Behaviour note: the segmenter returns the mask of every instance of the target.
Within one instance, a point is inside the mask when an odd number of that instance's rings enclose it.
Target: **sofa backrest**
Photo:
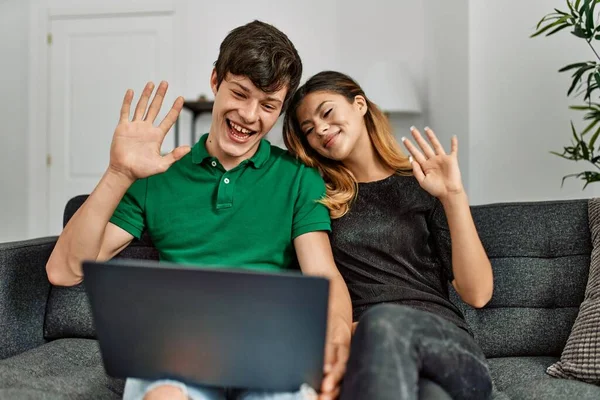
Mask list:
[[[474,309],[462,302],[450,286],[451,298],[463,312],[478,342],[488,357],[535,355],[560,355],[577,315],[579,305],[583,299],[589,266],[591,243],[587,217],[587,200],[493,204],[472,207],[473,216],[481,239],[494,269],[494,296],[484,309]],[[96,337],[88,301],[83,285],[68,288],[52,287],[47,306],[44,333],[46,339],[70,337]],[[141,240],[135,240],[117,257],[151,259],[158,260],[158,254],[148,236],[144,235]],[[64,220],[65,224],[88,196],[78,196],[70,200],[65,209]]]
[[[482,309],[475,309],[463,304],[452,288],[450,297],[462,310],[478,342],[488,357],[537,355],[550,355],[559,356],[565,344],[583,298],[588,275],[591,247],[591,241],[588,220],[588,200],[496,204],[471,207],[478,232],[492,264],[494,273],[494,294],[489,304]]]
[[[48,340],[71,337],[96,338],[90,307],[84,285],[81,284],[73,287],[51,287],[47,304],[44,328],[44,337]],[[140,240],[134,239],[131,244],[115,257],[158,260],[158,253],[154,247],[148,235],[144,234]],[[88,195],[81,195],[73,198],[66,204],[63,219],[64,226],[86,199]]]

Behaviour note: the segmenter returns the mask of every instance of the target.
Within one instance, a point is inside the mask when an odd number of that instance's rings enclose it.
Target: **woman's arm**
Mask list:
[[[467,196],[464,191],[440,199],[446,215],[450,232],[452,255],[452,267],[454,278],[452,284],[462,300],[474,307],[479,308],[485,306],[492,297],[493,289],[493,275],[491,265],[477,232],[473,221]]]
[[[412,127],[411,132],[421,151],[407,139],[403,138],[403,142],[414,159],[411,163],[414,175],[423,189],[440,200],[444,209],[450,231],[452,254],[452,268],[454,276],[453,285],[460,296],[464,301],[474,307],[484,307],[491,298],[493,290],[493,275],[491,265],[479,238],[471,214],[468,199],[464,189],[458,163],[458,141],[455,135],[451,141],[451,151],[448,155],[431,129],[424,128],[431,145],[423,138],[418,130]]]

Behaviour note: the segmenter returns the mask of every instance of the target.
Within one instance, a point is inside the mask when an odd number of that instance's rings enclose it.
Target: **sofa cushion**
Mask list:
[[[48,301],[44,329],[44,337],[49,340],[64,338],[95,338],[96,336],[91,310],[84,284],[71,287],[52,287]],[[158,260],[158,254],[155,248],[142,241],[135,240],[115,258],[128,258]]]
[[[506,389],[503,393],[511,400],[563,400],[567,399],[588,400],[596,400],[600,398],[600,388],[594,385],[578,381],[560,379],[552,378],[551,380],[545,379],[539,379],[519,384]]]
[[[71,287],[52,287],[48,298],[44,328],[44,338],[51,340],[63,338],[95,338],[96,334],[87,294],[84,284]],[[134,239],[130,245],[114,258],[128,258],[158,260],[158,253],[146,232],[140,240]],[[66,204],[62,224],[66,225],[72,216],[88,197],[87,195],[81,195],[73,198]]]
[[[589,223],[593,247],[591,254],[590,270],[584,299],[580,307],[578,315],[559,361],[549,367],[547,371],[550,375],[560,378],[576,379],[592,383],[600,383],[600,199],[590,199],[589,204]]]
[[[557,357],[503,357],[488,359],[490,371],[495,387],[499,392],[512,400],[517,399],[530,399],[559,400],[575,398],[583,400],[600,398],[600,387],[585,383],[553,378],[545,372],[548,366],[557,361]]]
[[[0,360],[9,357],[35,347],[44,343],[43,330],[44,319],[50,288],[45,269],[46,262],[56,243],[56,237],[49,237],[0,244]]]
[[[93,322],[90,305],[87,296],[84,285],[80,284],[72,287],[53,287],[49,297],[44,328],[44,337],[48,339],[69,338],[95,338],[95,329]]]
[[[492,264],[494,275],[494,294],[489,304],[484,309],[474,309],[462,302],[450,285],[451,298],[463,312],[477,341],[487,357],[524,356],[560,356],[578,312],[579,305],[583,299],[589,267],[591,244],[587,218],[587,200],[557,201],[472,206],[472,213],[480,237]]]
[[[48,343],[13,357],[0,361],[0,398],[21,399],[120,399],[125,385],[123,380],[108,377],[104,370],[98,345],[95,340],[81,339],[62,339]]]
[[[545,373],[547,367],[558,359],[555,357],[549,357],[541,356],[539,357],[509,357],[489,358],[488,363],[491,375],[495,386],[499,391],[503,391],[512,386],[526,382],[541,379],[545,379],[550,380],[555,379]]]

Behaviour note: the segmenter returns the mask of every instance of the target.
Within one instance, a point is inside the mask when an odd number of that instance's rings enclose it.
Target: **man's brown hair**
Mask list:
[[[215,63],[218,88],[228,73],[248,77],[257,88],[267,93],[273,93],[287,86],[288,90],[281,111],[285,111],[291,96],[299,86],[302,73],[302,62],[293,44],[283,32],[269,24],[256,20],[245,25],[233,29],[221,43],[218,59]]]

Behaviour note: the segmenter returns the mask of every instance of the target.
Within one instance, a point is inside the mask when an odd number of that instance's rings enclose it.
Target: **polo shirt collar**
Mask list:
[[[259,146],[256,152],[247,162],[252,165],[257,169],[263,167],[266,163],[270,156],[271,146],[267,140],[261,139]],[[196,164],[201,164],[205,161],[214,159],[216,158],[209,154],[206,148],[206,142],[209,134],[205,133],[192,148],[192,162]]]

